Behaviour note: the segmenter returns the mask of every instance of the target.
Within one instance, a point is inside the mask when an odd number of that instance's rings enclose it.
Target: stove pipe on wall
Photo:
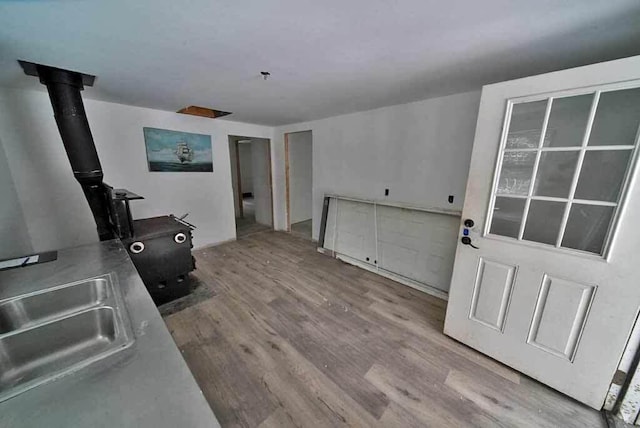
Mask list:
[[[118,237],[127,250],[134,264],[154,301],[159,304],[184,296],[190,292],[189,272],[195,270],[195,260],[191,254],[193,225],[172,215],[133,220],[129,207],[129,201],[143,198],[124,189],[114,189],[103,182],[103,173],[84,108],[80,91],[86,86],[93,85],[95,77],[81,73],[33,63],[18,61],[26,74],[39,77],[40,81],[47,87],[57,125],[76,179],[81,185],[97,225],[100,240],[108,240]]]
[[[103,173],[85,111],[80,91],[84,89],[84,85],[92,86],[95,77],[81,73],[23,61],[18,61],[26,74],[39,77],[41,83],[46,86],[52,105],[56,122],[69,160],[76,180],[80,183],[95,220],[100,240],[109,240],[115,237],[110,224],[108,191],[103,182]]]

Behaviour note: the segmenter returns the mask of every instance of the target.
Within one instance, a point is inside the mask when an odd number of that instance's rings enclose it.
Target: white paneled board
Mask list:
[[[377,202],[332,196],[329,200],[323,248],[332,251],[338,258],[376,272],[423,291],[445,298],[450,284],[460,219],[456,212],[440,211],[394,205]]]

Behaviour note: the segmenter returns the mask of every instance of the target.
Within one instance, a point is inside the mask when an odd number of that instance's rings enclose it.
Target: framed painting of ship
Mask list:
[[[149,172],[213,172],[211,136],[207,135],[160,129],[143,127]]]

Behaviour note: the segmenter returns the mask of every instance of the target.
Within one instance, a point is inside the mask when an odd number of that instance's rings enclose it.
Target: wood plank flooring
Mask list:
[[[291,234],[296,236],[310,240],[312,239],[312,219],[307,220],[291,224]]]
[[[257,233],[273,229],[271,228],[273,227],[259,223],[257,223],[253,215],[246,215],[242,218],[236,218],[236,229],[237,237],[239,238],[243,237]]]
[[[165,318],[174,339],[223,427],[323,427],[346,426],[371,427],[477,426],[594,427],[605,426],[600,414],[443,335],[442,331],[446,302],[316,252],[314,244],[307,240],[280,232],[261,232],[221,246],[196,251],[197,277],[215,289],[214,297]]]

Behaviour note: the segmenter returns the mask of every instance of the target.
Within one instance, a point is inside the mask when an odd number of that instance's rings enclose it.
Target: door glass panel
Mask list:
[[[529,211],[523,237],[525,240],[555,245],[558,237],[561,223],[565,208],[566,203],[562,202],[552,202],[548,201],[532,200],[530,204]]]
[[[601,255],[606,247],[611,225],[622,196],[625,178],[631,166],[635,145],[640,137],[640,87],[630,89],[611,91],[591,91],[581,95],[544,99],[536,101],[512,104],[507,136],[500,154],[500,171],[496,184],[489,228],[491,234],[595,253]],[[596,108],[592,123],[588,120],[595,104]],[[585,136],[589,137],[587,144],[583,144]],[[545,115],[548,111],[549,115],[545,126]]]
[[[575,199],[582,199],[612,202],[617,202],[624,177],[631,154],[631,150],[609,150],[605,151],[586,151],[575,195]]]
[[[526,199],[515,198],[497,197],[494,205],[493,214],[490,232],[492,234],[516,238],[518,237]]]
[[[624,90],[607,92],[602,93],[597,108],[593,126],[588,144],[589,146],[608,145],[634,145],[640,122],[640,88]]]
[[[534,148],[538,147],[547,103],[546,99],[541,101],[515,104],[513,106],[506,146],[507,149],[526,148]]]
[[[526,151],[511,151],[504,153],[502,166],[497,192],[500,194],[506,194],[527,195],[529,190],[533,168],[536,157],[536,152]]]
[[[586,251],[598,254],[602,253],[604,243],[613,215],[614,207],[608,206],[573,204],[571,208],[562,242],[563,247]]]
[[[588,118],[593,99],[594,94],[587,94],[578,96],[554,99],[552,105],[544,145],[546,147],[563,147],[580,146],[585,134]]]
[[[567,198],[569,193],[579,155],[579,151],[562,151],[558,152],[543,152],[541,155],[534,191],[534,196],[541,196]]]

